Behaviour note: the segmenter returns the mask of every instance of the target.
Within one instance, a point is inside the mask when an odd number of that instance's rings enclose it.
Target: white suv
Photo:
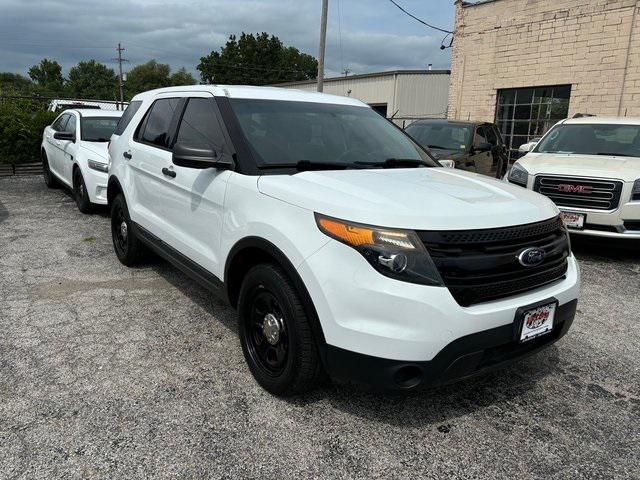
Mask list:
[[[446,382],[475,374],[539,350],[564,335],[575,318],[580,275],[556,206],[545,197],[477,174],[438,167],[431,157],[403,132],[360,101],[349,98],[274,88],[227,86],[196,86],[160,89],[135,96],[140,106],[120,135],[111,138],[109,191],[114,249],[122,264],[133,265],[147,246],[229,301],[238,310],[241,345],[252,374],[263,387],[276,394],[290,394],[312,388],[326,371],[331,377],[392,389],[409,389]]]
[[[514,164],[508,176],[509,181],[546,195],[558,205],[568,227],[572,233],[614,238],[640,239],[640,119],[622,118],[602,118],[589,116],[560,121],[538,143],[528,146],[524,151],[532,150]]]
[[[41,158],[45,183],[51,188],[62,185],[72,189],[77,206],[82,213],[92,212],[94,205],[107,205],[108,154],[107,143],[114,131],[122,114],[121,111],[87,110],[67,110],[56,118],[52,124],[44,129],[41,147]]]

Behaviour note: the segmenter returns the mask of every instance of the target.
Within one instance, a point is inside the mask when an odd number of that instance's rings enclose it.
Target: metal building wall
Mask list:
[[[347,77],[325,80],[324,87],[324,93],[351,97],[359,99],[368,104],[386,104],[388,117],[396,113],[396,118],[412,119],[425,117],[438,118],[445,118],[447,109],[449,80],[450,74],[446,72],[405,73],[399,73]],[[308,91],[316,91],[316,82],[308,83],[300,83],[282,84],[277,86]]]

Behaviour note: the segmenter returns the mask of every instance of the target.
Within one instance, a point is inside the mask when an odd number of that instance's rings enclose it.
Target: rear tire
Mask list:
[[[90,200],[86,186],[80,169],[76,168],[73,174],[73,193],[75,201],[80,212],[87,214],[93,212],[93,206]]]
[[[132,222],[129,215],[127,205],[123,194],[119,193],[113,201],[111,209],[111,223],[112,237],[115,253],[121,263],[130,267],[139,263],[144,258],[146,251],[145,247],[136,236],[134,231]]]
[[[325,378],[317,346],[313,336],[309,320],[298,293],[286,273],[278,266],[270,264],[259,264],[248,272],[242,284],[238,302],[240,339],[244,355],[252,375],[262,387],[273,394],[283,396],[301,393],[314,389]]]
[[[47,154],[43,151],[41,155],[44,181],[47,187],[53,189],[58,187],[58,183],[50,169]]]

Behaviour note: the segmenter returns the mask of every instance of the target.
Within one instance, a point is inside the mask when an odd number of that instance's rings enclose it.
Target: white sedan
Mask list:
[[[61,184],[72,189],[77,206],[82,213],[90,213],[94,205],[107,205],[108,155],[107,144],[123,112],[118,111],[97,110],[68,110],[62,113],[51,125],[46,127],[43,134],[41,151],[44,179],[48,187],[53,188]]]

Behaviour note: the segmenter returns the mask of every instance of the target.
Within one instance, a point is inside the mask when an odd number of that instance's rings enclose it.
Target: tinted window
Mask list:
[[[76,119],[75,115],[71,115],[70,114],[69,119],[64,128],[64,131],[69,132],[75,133],[76,131]]]
[[[172,119],[179,101],[176,97],[169,99],[160,99],[155,101],[148,114],[141,137],[142,141],[161,147],[168,147],[170,143],[169,130]]]
[[[597,155],[611,155],[640,157],[640,126],[634,125],[590,124],[567,124],[555,126],[549,133],[536,147],[534,151],[542,153],[557,153]]]
[[[221,151],[224,140],[221,130],[213,105],[212,100],[203,98],[193,98],[189,100],[179,127],[176,143],[180,143],[188,146],[200,148],[212,148]]]
[[[139,109],[143,101],[132,101],[125,110],[122,116],[119,120],[114,132],[112,132],[116,135],[122,135],[122,134],[128,125],[135,114]]]
[[[69,116],[70,115],[64,114],[66,115],[62,115],[55,120],[51,127],[56,131],[63,131],[64,128],[68,120]]]
[[[476,130],[475,136],[474,145],[478,145],[482,143],[488,143],[487,139],[485,135],[485,131],[484,127],[477,127]]]
[[[433,149],[450,150],[459,150],[464,151],[469,147],[472,131],[472,127],[467,125],[452,124],[443,122],[425,123],[413,123],[406,128],[407,133],[415,139],[422,145]]]
[[[375,166],[390,158],[422,160],[429,164],[436,165],[426,153],[399,129],[371,109],[359,106],[287,101],[242,99],[231,99],[230,103],[248,143],[261,162],[261,166],[278,165],[295,165],[298,161],[333,162],[340,164],[364,164]]]
[[[107,142],[115,129],[119,119],[116,117],[89,117],[87,118],[83,118],[81,122],[81,132],[82,140],[96,142]]]
[[[488,125],[484,127],[487,141],[489,143],[493,146],[496,146],[500,144],[499,141],[498,137],[493,127]]]

